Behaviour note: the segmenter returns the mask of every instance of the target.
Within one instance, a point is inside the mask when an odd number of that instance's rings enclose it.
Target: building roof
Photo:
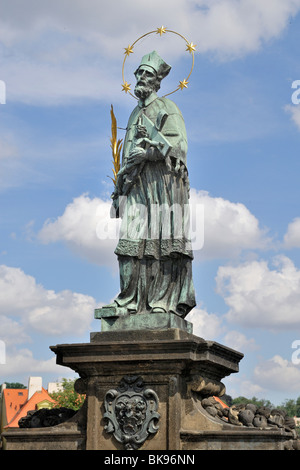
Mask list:
[[[37,404],[45,400],[52,403],[56,401],[52,399],[43,387],[42,390],[34,393],[31,398],[27,402],[28,393],[28,389],[3,389],[4,394],[5,406],[6,410],[7,422],[8,423],[4,428],[11,427],[18,427],[18,421],[27,415],[28,411],[37,410]],[[20,393],[23,392],[23,395]]]
[[[28,389],[4,389],[2,393],[3,393],[3,397],[5,405],[7,423],[10,423],[14,417],[20,410],[21,407],[26,403],[28,395]]]

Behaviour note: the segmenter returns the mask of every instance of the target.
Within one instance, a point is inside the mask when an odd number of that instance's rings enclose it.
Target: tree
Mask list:
[[[268,400],[264,399],[258,399],[257,397],[253,397],[250,399],[241,396],[238,397],[233,399],[232,402],[233,405],[246,404],[250,404],[250,403],[255,405],[258,407],[262,407],[275,408],[273,404]]]
[[[296,401],[296,411],[295,415],[296,417],[300,417],[300,396],[299,396]]]
[[[298,397],[297,400],[291,399],[287,399],[282,403],[283,404],[279,407],[284,409],[289,417],[300,417],[300,397]]]
[[[274,406],[269,400],[265,399],[259,399],[253,396],[251,399],[240,396],[233,399],[230,395],[225,394],[221,397],[222,401],[226,403],[229,407],[233,405],[237,405],[252,404],[256,405],[258,407],[266,407],[272,409],[279,409],[285,412],[288,417],[300,417],[300,396],[296,399],[286,399],[282,404],[278,406]],[[300,433],[300,426],[299,428],[299,435]]]
[[[50,394],[51,398],[53,398],[56,402],[55,408],[65,407],[70,409],[77,410],[81,408],[83,404],[85,399],[85,395],[78,394],[75,390],[74,387],[75,380],[63,378],[61,384],[62,390]]]
[[[7,382],[5,382],[6,386],[6,388],[11,389],[26,389],[26,385],[25,387],[23,384],[16,382],[11,383]],[[2,384],[0,387],[1,388]]]

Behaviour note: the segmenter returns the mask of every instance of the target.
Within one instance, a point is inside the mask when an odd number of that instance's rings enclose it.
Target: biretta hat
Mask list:
[[[156,51],[152,51],[152,52],[145,55],[144,55],[138,68],[135,72],[136,73],[139,69],[140,67],[147,68],[151,71],[155,71],[157,75],[160,80],[167,76],[171,69],[171,68],[172,67],[165,63],[165,62],[159,55]]]

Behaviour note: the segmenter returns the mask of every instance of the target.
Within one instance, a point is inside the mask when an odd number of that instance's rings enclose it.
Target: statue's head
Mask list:
[[[148,96],[154,91],[158,91],[160,87],[161,80],[167,76],[171,69],[171,67],[163,61],[156,51],[154,51],[143,56],[141,63],[135,72],[136,79],[137,81],[135,89],[135,95],[139,98],[145,99]]]

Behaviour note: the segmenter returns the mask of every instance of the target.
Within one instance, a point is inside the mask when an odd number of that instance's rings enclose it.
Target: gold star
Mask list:
[[[126,91],[124,92],[126,93],[130,91],[130,84],[129,84],[125,81],[123,85],[122,86],[122,91]]]
[[[191,52],[196,50],[196,44],[195,46],[192,42],[187,44],[187,48],[186,51],[189,51],[191,54]]]
[[[184,80],[179,82],[179,86],[182,91],[184,89],[182,88],[187,88],[188,80],[187,82],[185,78]]]
[[[166,33],[166,28],[163,26],[160,27],[162,28],[157,28],[157,29],[156,33],[161,35],[159,36],[162,36],[162,34]]]
[[[125,55],[129,56],[132,52],[133,54],[132,46],[129,45],[126,49],[125,47]]]

